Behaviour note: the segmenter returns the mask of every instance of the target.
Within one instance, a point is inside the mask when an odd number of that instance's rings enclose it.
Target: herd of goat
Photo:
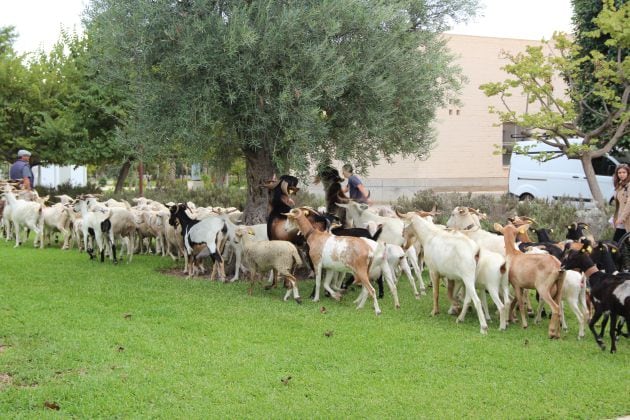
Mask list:
[[[62,248],[68,249],[75,245],[95,259],[97,251],[102,262],[107,254],[116,264],[118,244],[130,263],[135,252],[151,252],[153,243],[156,253],[174,258],[184,257],[184,272],[191,276],[205,272],[204,262],[208,256],[212,262],[211,278],[226,281],[224,261],[234,258],[233,282],[246,271],[251,281],[250,294],[255,280],[269,272],[269,289],[281,281],[287,290],[284,298],[301,302],[295,268],[304,265],[315,276],[314,301],[319,301],[322,278],[326,294],[338,301],[351,283],[362,286],[355,302],[360,309],[370,297],[377,315],[381,313],[378,299],[383,296],[383,283],[387,284],[396,308],[400,307],[397,289],[398,277],[404,272],[417,300],[427,292],[421,274],[424,266],[428,268],[433,294],[433,315],[439,314],[439,280],[445,280],[450,304],[449,313],[458,314],[457,321],[462,322],[471,304],[475,307],[482,335],[487,333],[490,316],[486,296],[490,296],[497,309],[500,331],[514,321],[514,310],[518,305],[521,327],[528,328],[529,290],[535,290],[538,303],[536,321],[540,321],[545,302],[551,310],[548,332],[550,338],[560,338],[560,328],[567,328],[563,310],[563,300],[572,309],[579,324],[578,339],[583,337],[587,321],[599,346],[604,350],[603,335],[610,317],[611,352],[615,352],[618,337],[623,335],[624,321],[630,319],[630,273],[621,272],[618,244],[593,240],[583,222],[570,225],[566,241],[554,243],[544,229],[535,230],[539,241],[533,242],[528,235],[532,220],[526,217],[511,218],[505,225],[495,224],[493,233],[482,229],[480,220],[486,216],[474,209],[462,207],[453,208],[446,226],[434,223],[435,210],[403,213],[384,208],[377,212],[365,205],[348,199],[341,191],[342,179],[336,169],[328,167],[317,176],[326,190],[326,208],[295,207],[291,196],[299,190],[297,177],[285,175],[264,185],[270,193],[267,223],[249,226],[240,225],[241,212],[235,208],[197,207],[192,203],[162,203],[142,198],[134,199],[135,205],[111,199],[101,203],[96,195],[56,196],[60,202],[50,206],[34,192],[17,190],[10,182],[1,182],[0,218],[3,236],[18,246],[26,240],[29,230],[36,233],[34,245],[43,248],[54,233],[63,237]],[[594,325],[603,317],[602,328],[598,333]]]

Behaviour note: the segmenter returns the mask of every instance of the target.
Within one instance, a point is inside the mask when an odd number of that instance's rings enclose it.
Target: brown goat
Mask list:
[[[559,320],[561,295],[565,274],[558,259],[551,255],[545,254],[524,254],[515,247],[515,237],[520,230],[526,231],[529,226],[525,225],[519,228],[509,225],[502,227],[495,223],[495,229],[503,233],[506,250],[506,257],[509,267],[509,281],[513,286],[521,315],[522,327],[527,328],[527,317],[525,311],[523,293],[524,289],[536,289],[541,297],[548,303],[552,311],[552,316],[549,326],[549,338],[559,338]]]

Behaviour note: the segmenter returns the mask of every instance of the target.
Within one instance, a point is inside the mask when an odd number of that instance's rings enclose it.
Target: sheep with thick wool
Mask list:
[[[296,247],[291,242],[279,240],[263,241],[259,241],[255,239],[253,230],[249,228],[240,228],[235,230],[235,246],[240,248],[244,264],[248,268],[250,276],[251,283],[249,291],[251,294],[255,277],[259,274],[269,272],[271,269],[275,278],[283,277],[287,284],[288,289],[284,297],[285,302],[293,292],[294,299],[297,303],[301,303],[296,279],[293,274],[294,269],[301,264],[301,259]]]

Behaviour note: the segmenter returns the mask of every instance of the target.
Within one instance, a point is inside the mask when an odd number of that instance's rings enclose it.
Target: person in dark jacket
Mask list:
[[[31,155],[30,151],[24,150],[19,150],[17,155],[19,159],[10,167],[10,178],[13,180],[19,181],[21,186],[23,190],[32,190],[34,187],[34,178],[29,162]]]
[[[372,204],[370,198],[370,192],[364,185],[358,176],[353,174],[353,167],[349,164],[345,164],[342,168],[343,176],[347,178],[347,185],[343,189],[343,193],[349,193],[350,198],[356,201],[361,203]]]

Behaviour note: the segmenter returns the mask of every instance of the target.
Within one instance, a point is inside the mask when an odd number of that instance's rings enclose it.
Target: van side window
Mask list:
[[[616,166],[614,162],[607,158],[608,157],[602,156],[604,157],[594,158],[592,161],[593,167],[596,175],[605,176],[613,176],[614,172]]]

